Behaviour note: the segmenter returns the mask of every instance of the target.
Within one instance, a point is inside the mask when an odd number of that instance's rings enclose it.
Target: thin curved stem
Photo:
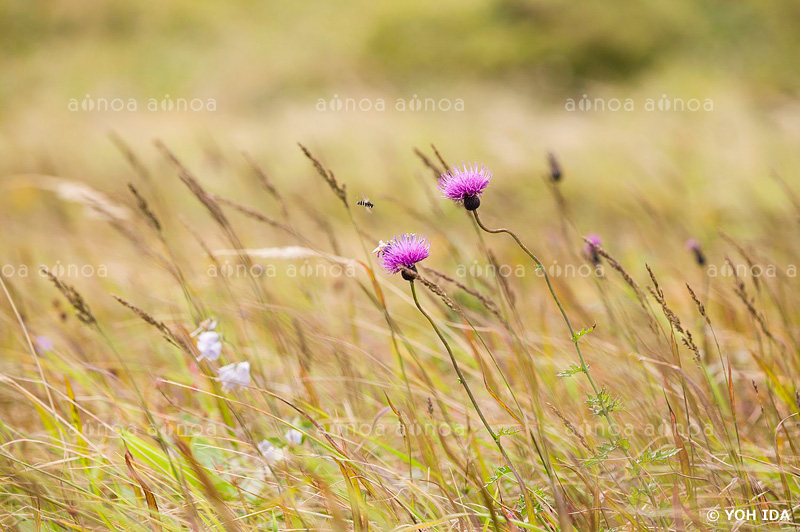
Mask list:
[[[491,229],[485,226],[480,219],[477,210],[472,211],[476,222],[481,229],[488,233],[496,234],[505,233],[511,236],[522,250],[530,257],[542,272],[550,293],[558,308],[566,324],[572,339],[575,335],[573,327],[560,300],[555,293],[553,286],[545,268],[537,256],[530,251],[513,232],[505,228]],[[581,366],[581,370],[585,373],[590,384],[595,394],[599,394],[599,389],[587,369],[585,361],[578,342],[573,341]]]
[[[458,380],[465,390],[476,412],[501,453],[507,465],[514,475],[523,493],[523,496],[527,504],[529,496],[524,482],[511,461],[500,441],[500,436],[493,430],[485,417],[474,396],[448,342],[431,316],[422,308],[417,295],[414,281],[412,278],[409,282],[413,299],[417,308],[429,322],[445,348],[458,377]]]
[[[526,247],[515,233],[505,228],[492,229],[485,226],[480,219],[477,209],[471,211],[478,226],[487,233],[496,234],[505,233],[512,237],[517,244],[536,264],[537,268],[541,269],[549,291],[559,310],[566,324],[579,359],[582,372],[586,377],[596,397],[600,396],[600,391],[589,371],[579,345],[572,325],[560,300],[556,294],[549,276],[544,266],[535,254]],[[620,446],[634,471],[639,471],[643,469],[640,464],[636,461],[625,446]],[[607,421],[611,428],[617,425],[605,405],[601,404],[601,414]],[[652,491],[645,480],[641,478],[647,494],[655,508],[658,508]],[[663,524],[663,516],[661,519]]]

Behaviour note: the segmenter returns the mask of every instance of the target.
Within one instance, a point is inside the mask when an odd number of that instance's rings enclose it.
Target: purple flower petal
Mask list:
[[[584,254],[588,260],[595,264],[599,262],[600,258],[597,249],[601,244],[601,238],[596,234],[591,234],[586,237],[586,244],[584,250]]]
[[[430,253],[430,244],[425,236],[421,236],[413,233],[407,233],[396,236],[387,243],[381,246],[377,251],[379,263],[388,273],[392,274],[400,272],[404,268],[413,268],[415,264],[427,258]]]
[[[454,165],[452,171],[446,172],[440,177],[439,184],[439,188],[446,198],[459,202],[463,202],[466,197],[473,196],[479,196],[489,184],[493,174],[483,165],[473,163],[468,165],[464,164],[460,169]]]

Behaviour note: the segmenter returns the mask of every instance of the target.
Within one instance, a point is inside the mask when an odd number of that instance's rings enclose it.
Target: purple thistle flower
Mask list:
[[[52,352],[54,349],[54,344],[52,340],[48,337],[43,335],[39,335],[34,337],[34,341],[36,345],[36,351],[40,353],[45,352]]]
[[[584,254],[587,259],[591,262],[596,265],[600,263],[600,257],[597,249],[601,244],[601,238],[596,234],[591,234],[586,237],[587,241],[584,250]]]
[[[430,244],[426,237],[418,235],[414,233],[404,233],[393,238],[387,243],[382,243],[375,251],[378,257],[378,261],[385,270],[391,274],[402,272],[405,280],[413,280],[403,269],[406,268],[416,271],[416,263],[425,259],[429,256],[430,250]]]
[[[550,177],[553,183],[560,181],[562,177],[562,172],[561,167],[558,160],[553,152],[548,152],[547,156],[548,162],[550,169]]]
[[[478,208],[480,204],[480,196],[489,184],[493,174],[483,165],[479,167],[477,163],[467,165],[465,163],[461,169],[454,166],[452,171],[446,172],[441,175],[439,182],[439,187],[446,198],[453,200],[459,203],[463,203],[467,210],[474,210]]]
[[[693,238],[689,238],[685,243],[686,249],[690,251],[695,255],[695,259],[698,265],[702,266],[705,264],[706,260],[704,253],[702,251],[700,244],[697,240]]]

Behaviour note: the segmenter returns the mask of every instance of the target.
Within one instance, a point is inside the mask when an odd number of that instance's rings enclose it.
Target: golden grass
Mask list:
[[[451,145],[398,148],[381,166],[361,141],[348,155],[344,139],[303,153],[246,157],[236,150],[170,149],[170,142],[131,149],[117,137],[118,153],[92,165],[64,156],[68,168],[83,168],[82,179],[22,175],[4,183],[4,256],[0,380],[0,490],[1,524],[9,529],[300,530],[702,530],[731,528],[725,509],[791,510],[800,492],[796,434],[798,359],[797,241],[796,178],[769,179],[773,160],[781,170],[797,158],[781,148],[788,136],[747,118],[741,135],[775,140],[769,153],[734,153],[712,133],[742,117],[728,113],[703,119],[642,118],[652,142],[602,127],[576,116],[554,121],[564,182],[548,185],[546,148],[523,164],[519,144],[503,140],[478,153],[498,176],[483,198],[481,223],[511,228],[540,259],[575,331],[571,335],[533,262],[509,237],[481,233],[463,210],[438,198],[432,173],[468,151]],[[429,233],[434,252],[420,267],[421,280],[413,298],[406,281],[380,272],[371,253],[379,240],[407,230]],[[199,361],[192,332],[214,317],[224,345],[220,361]],[[250,361],[252,383],[243,390],[225,392],[216,377],[219,366]],[[602,276],[587,267],[583,236],[600,233]],[[710,263],[701,268],[682,246],[687,236],[699,237]],[[285,460],[271,460],[258,450],[264,439],[285,451]],[[363,189],[376,205],[371,214],[356,204]],[[696,146],[683,136],[697,122],[712,130],[695,134]],[[288,444],[285,434],[291,427],[304,433],[302,444]],[[443,339],[465,377],[459,384]],[[485,425],[461,385],[469,385]],[[713,508],[723,512],[718,523],[707,518]],[[527,140],[547,134],[539,124]],[[415,296],[433,323],[415,309]],[[56,286],[38,270],[44,263]],[[487,274],[493,265],[507,276]]]

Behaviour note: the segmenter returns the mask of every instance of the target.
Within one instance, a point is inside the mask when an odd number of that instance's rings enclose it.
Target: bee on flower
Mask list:
[[[420,262],[428,257],[430,253],[430,244],[426,237],[412,233],[406,233],[395,237],[387,243],[381,242],[382,245],[376,251],[379,263],[388,273],[393,274],[401,272],[404,279],[409,281],[413,279],[405,270],[416,271],[416,263]]]
[[[382,240],[380,240],[377,247],[373,250],[373,253],[378,257],[380,257],[383,253],[389,246],[390,245]]]

